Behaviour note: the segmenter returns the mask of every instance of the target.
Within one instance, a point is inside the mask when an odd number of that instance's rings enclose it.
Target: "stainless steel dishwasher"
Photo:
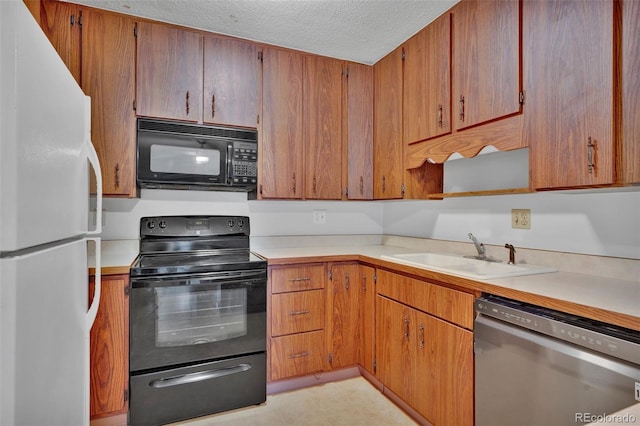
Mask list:
[[[475,301],[476,318],[474,331],[475,373],[475,426],[523,426],[530,425],[541,426],[585,424],[640,402],[640,336],[639,332],[496,296],[483,296]],[[640,419],[628,419],[635,425]]]

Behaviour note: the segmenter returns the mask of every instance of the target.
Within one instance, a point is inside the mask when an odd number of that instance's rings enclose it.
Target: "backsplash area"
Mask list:
[[[105,218],[102,237],[107,240],[138,238],[140,217],[146,216],[178,214],[207,215],[245,215],[250,217],[252,237],[312,235],[394,235],[470,243],[467,234],[471,232],[482,242],[489,245],[503,246],[507,242],[519,248],[534,249],[635,259],[640,259],[640,192],[600,192],[596,193],[560,192],[457,198],[450,198],[438,201],[377,201],[373,202],[339,201],[247,201],[245,193],[153,190],[142,190],[140,199],[104,199]],[[525,230],[511,228],[511,209],[531,209],[531,229]],[[314,223],[314,211],[324,213],[325,223]]]

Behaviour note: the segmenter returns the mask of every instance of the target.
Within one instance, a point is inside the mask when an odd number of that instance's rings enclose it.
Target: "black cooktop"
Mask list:
[[[245,270],[266,269],[267,261],[246,250],[241,251],[218,252],[187,252],[140,255],[131,268],[131,276],[149,276],[173,274],[186,274],[238,270]]]

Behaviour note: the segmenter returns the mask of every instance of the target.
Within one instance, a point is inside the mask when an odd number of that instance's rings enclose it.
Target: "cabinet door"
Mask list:
[[[258,80],[259,64],[255,44],[226,38],[206,36],[204,40],[204,112],[203,121],[208,123],[248,127],[256,127],[258,118]]]
[[[136,187],[135,155],[136,149],[136,119],[133,107],[135,92],[135,51],[134,22],[123,15],[102,12],[93,9],[84,11],[83,18],[82,43],[83,48],[82,61],[82,82],[81,86],[86,94],[91,97],[91,137],[99,158],[103,177],[103,192],[105,196],[117,196],[136,197]]]
[[[106,414],[126,413],[127,407],[125,396],[128,391],[129,369],[128,365],[129,349],[129,304],[128,293],[129,279],[128,275],[102,276],[100,303],[95,321],[90,332],[90,414],[92,418]],[[89,296],[93,299],[94,287],[93,276],[90,281]]]
[[[409,403],[432,424],[472,425],[474,420],[473,403],[473,333],[421,312],[415,310],[416,345],[415,350],[416,369]]]
[[[40,23],[41,27],[79,85],[81,81],[81,10],[77,5],[69,3],[51,0],[42,0],[40,11]]]
[[[263,51],[263,95],[262,132],[260,144],[261,160],[259,171],[259,191],[261,198],[269,198],[298,199],[302,198],[303,189],[302,168],[303,162],[302,139],[302,56],[296,52],[267,48]]]
[[[622,181],[627,184],[640,184],[640,75],[638,71],[640,67],[640,2],[634,1],[623,1],[622,22],[623,39],[622,44],[622,81],[623,111],[622,128],[623,150],[621,154],[623,157],[622,170],[623,168]]]
[[[408,403],[410,403],[413,390],[413,382],[419,378],[415,375],[415,346],[416,336],[414,310],[404,305],[381,296],[376,296],[376,346],[377,376],[380,381],[394,393]]]
[[[199,34],[159,24],[139,22],[137,33],[137,115],[151,117],[182,120],[197,122],[201,120],[202,108],[202,38]]]
[[[453,62],[452,69],[454,125],[457,129],[470,127],[520,112],[520,1],[484,0],[462,0],[453,11]],[[540,37],[548,36],[539,28],[537,32]]]
[[[331,285],[330,322],[326,328],[328,332],[328,339],[331,367],[335,369],[358,364],[359,329],[359,302],[361,287],[359,264],[352,264],[336,264],[331,267]]]
[[[396,49],[374,65],[374,199],[391,199],[402,198],[403,158],[402,133],[402,49]]]
[[[614,181],[613,122],[613,21],[614,1],[577,2],[555,1],[528,1],[523,3],[525,84],[527,95],[527,111],[525,115],[525,136],[528,140],[530,152],[530,175],[532,188],[555,188],[609,184]]]
[[[347,186],[347,193],[348,199],[369,200],[373,199],[373,67],[368,65],[349,63],[347,72],[346,115],[347,128],[346,133],[346,140],[348,157]]]
[[[313,55],[304,56],[303,87],[303,135],[305,154],[305,199],[341,199],[342,193],[342,61]]]
[[[450,84],[451,64],[451,13],[445,13],[405,43],[404,48],[404,105],[403,114],[404,124],[403,128],[405,144],[428,139],[446,134],[451,131],[451,88]]]
[[[371,374],[375,375],[376,372],[374,368],[375,350],[375,294],[374,279],[375,269],[368,266],[360,265],[360,281],[361,290],[359,301],[358,322],[360,341],[359,355],[358,362],[363,367]]]

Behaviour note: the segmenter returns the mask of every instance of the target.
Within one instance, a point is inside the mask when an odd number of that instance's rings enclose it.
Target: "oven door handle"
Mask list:
[[[162,388],[203,381],[217,378],[246,371],[252,368],[252,365],[248,363],[242,363],[235,366],[187,374],[179,376],[167,378],[157,379],[149,383],[149,387]]]

